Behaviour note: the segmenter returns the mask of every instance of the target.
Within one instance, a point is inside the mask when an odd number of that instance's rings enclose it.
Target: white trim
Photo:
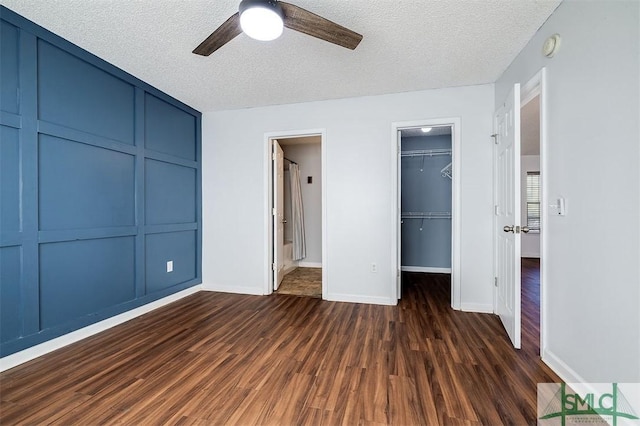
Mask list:
[[[453,269],[449,268],[428,267],[414,266],[401,266],[401,271],[409,272],[430,273],[451,273]]]
[[[284,268],[283,269],[283,275],[286,275],[298,268],[298,266],[297,262],[294,262],[288,265],[285,264]]]
[[[310,262],[298,261],[298,267],[305,268],[322,268],[322,263],[320,262]]]
[[[542,361],[559,376],[561,380],[567,384],[573,391],[581,395],[583,395],[591,393],[596,394],[598,393],[596,387],[593,382],[589,382],[582,377],[558,356],[547,349],[542,355]]]
[[[540,253],[534,252],[529,253],[521,252],[521,258],[535,258],[540,259],[541,257]]]
[[[248,286],[235,286],[231,285],[209,284],[204,284],[202,290],[204,291],[230,293],[250,295],[264,295],[263,288],[260,286],[256,286],[252,287]]]
[[[492,304],[465,303],[462,303],[460,310],[465,312],[486,313],[494,313],[494,308]]]
[[[568,383],[585,383],[586,381],[563,361],[560,357],[548,350],[545,350],[542,354],[542,361],[550,368],[564,381]]]
[[[322,188],[321,193],[322,202],[322,260],[321,264],[324,269],[322,276],[322,288],[323,300],[328,292],[327,269],[327,208],[326,137],[326,129],[308,129],[304,130],[294,130],[269,132],[264,134],[264,156],[265,160],[264,191],[265,196],[264,203],[264,266],[265,276],[263,284],[263,292],[259,294],[269,295],[273,293],[272,253],[273,239],[271,222],[272,210],[272,139],[284,139],[296,137],[316,136],[320,136],[321,140],[321,170]]]
[[[451,272],[452,276],[451,283],[452,290],[451,303],[452,309],[461,310],[461,220],[461,201],[460,197],[461,191],[461,117],[452,117],[450,118],[436,118],[413,121],[392,123],[391,152],[391,246],[392,254],[391,281],[391,299],[398,300],[397,277],[397,272],[400,268],[397,254],[399,249],[398,242],[400,236],[398,231],[400,218],[398,201],[399,185],[398,177],[399,169],[399,149],[398,130],[427,126],[452,126],[452,164],[453,168],[452,183],[452,248],[451,259],[452,265]]]
[[[168,296],[112,317],[106,319],[37,345],[4,357],[0,359],[0,372],[4,371],[79,341],[111,328],[178,300],[196,293],[202,290],[202,285],[199,284]]]
[[[390,299],[386,297],[368,296],[357,295],[351,294],[344,294],[334,293],[326,295],[325,300],[337,302],[359,303],[379,305],[390,305],[392,306],[397,304],[397,299]]]
[[[542,67],[521,89],[521,105],[523,106],[537,96],[540,96],[539,102],[540,106],[540,138],[539,142],[540,148],[541,203],[541,211],[540,252],[538,257],[544,260],[548,255],[548,247],[547,234],[543,231],[548,220],[548,171],[547,144],[548,144],[548,128],[547,85],[546,68]],[[540,356],[544,358],[547,346],[547,324],[546,317],[547,309],[546,284],[548,281],[546,262],[542,261],[540,265]]]

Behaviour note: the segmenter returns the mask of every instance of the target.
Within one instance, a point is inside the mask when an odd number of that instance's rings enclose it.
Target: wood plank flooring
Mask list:
[[[498,319],[494,315],[457,312],[449,309],[450,283],[447,275],[407,274],[401,302],[397,307],[328,302],[319,299],[280,295],[265,297],[201,292],[85,340],[0,374],[0,425],[27,424],[92,425],[96,424],[307,425],[323,424],[330,425],[423,425],[456,424],[466,425],[535,424],[536,383],[560,381],[538,358],[534,313],[524,316],[523,350],[513,350]]]

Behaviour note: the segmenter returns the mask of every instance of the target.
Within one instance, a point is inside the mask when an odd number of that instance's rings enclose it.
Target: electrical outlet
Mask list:
[[[371,263],[371,273],[377,273],[378,271],[377,264],[375,263]]]
[[[168,273],[173,272],[173,261],[167,261],[166,264],[166,272]]]

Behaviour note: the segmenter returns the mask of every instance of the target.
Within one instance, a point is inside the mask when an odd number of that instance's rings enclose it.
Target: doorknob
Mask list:
[[[524,233],[528,233],[530,230],[531,229],[526,226],[523,226],[521,229],[522,232]]]
[[[504,232],[514,232],[514,226],[505,225],[503,229]]]

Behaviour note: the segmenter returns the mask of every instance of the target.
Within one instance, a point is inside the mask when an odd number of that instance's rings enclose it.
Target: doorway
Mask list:
[[[394,161],[392,166],[394,197],[393,214],[393,251],[395,255],[393,284],[392,292],[397,299],[402,298],[402,284],[403,274],[441,274],[445,274],[451,289],[451,306],[455,309],[460,309],[459,229],[460,225],[458,208],[459,204],[459,118],[415,122],[393,123],[394,139]],[[410,279],[426,278],[410,275]]]
[[[541,235],[543,230],[542,221],[542,183],[544,178],[541,165],[541,98],[540,83],[523,87],[521,94],[521,151],[520,173],[521,181],[520,201],[521,207],[521,223],[523,228],[528,228],[528,232],[521,235],[521,317],[523,334],[528,333],[522,340],[522,349],[540,353],[541,331],[540,325],[541,321],[541,270],[542,262]]]
[[[494,231],[495,278],[494,297],[494,312],[499,316],[514,347],[520,350],[523,323],[526,327],[527,338],[542,357],[545,351],[545,291],[546,273],[544,260],[546,251],[544,229],[549,207],[545,189],[546,151],[546,100],[545,91],[546,73],[544,68],[522,87],[516,82],[503,104],[497,109],[494,118],[494,200],[495,208]],[[530,141],[522,141],[526,136]]]
[[[267,165],[267,229],[268,277],[265,287],[265,294],[278,293],[322,298],[326,293],[326,280],[323,269],[325,256],[324,195],[324,161],[323,132],[283,133],[266,135],[268,156]]]

